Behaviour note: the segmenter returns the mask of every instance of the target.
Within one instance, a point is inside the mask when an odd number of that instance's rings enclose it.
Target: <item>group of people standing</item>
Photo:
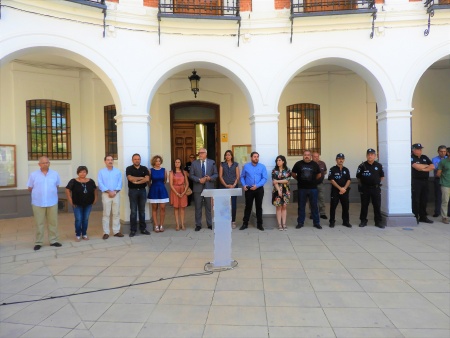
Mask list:
[[[176,158],[169,173],[162,167],[163,159],[159,154],[152,157],[150,169],[142,165],[140,154],[132,154],[132,164],[126,168],[130,209],[130,237],[134,237],[139,229],[141,234],[150,235],[145,220],[145,203],[151,203],[154,232],[164,232],[165,206],[168,201],[174,208],[176,231],[185,230],[185,209],[193,198],[195,206],[195,231],[202,230],[202,208],[205,208],[207,229],[212,229],[211,198],[202,196],[203,189],[214,189],[218,179],[222,189],[238,188],[240,181],[245,197],[245,210],[241,230],[247,230],[254,202],[256,211],[257,229],[264,231],[262,204],[264,196],[264,186],[268,180],[266,167],[259,163],[259,154],[255,151],[250,154],[250,161],[243,166],[241,174],[232,151],[227,149],[218,171],[215,161],[207,158],[207,149],[200,148],[197,155],[191,154],[184,168],[181,158]],[[285,156],[277,155],[272,173],[272,203],[275,207],[278,230],[287,230],[287,206],[290,200],[290,181],[292,177],[297,180],[298,206],[297,229],[303,228],[306,217],[306,203],[310,205],[310,217],[315,228],[322,229],[320,219],[327,219],[323,194],[323,182],[327,168],[318,154],[305,149],[302,159],[294,164],[292,171],[288,168]],[[88,177],[88,168],[82,165],[77,168],[77,177],[70,180],[66,187],[67,200],[72,205],[75,219],[75,241],[88,240],[87,232],[90,213],[100,191],[103,208],[103,240],[109,239],[111,216],[113,237],[123,237],[120,228],[120,192],[122,188],[122,173],[114,165],[114,158],[109,155],[104,158],[105,167],[98,172],[98,187],[93,179]],[[449,225],[450,207],[450,147],[438,146],[438,156],[431,160],[422,153],[422,143],[412,144],[411,165],[412,187],[412,210],[418,222],[433,223],[427,216],[426,205],[428,201],[428,178],[431,171],[435,171],[435,209],[433,217],[442,216],[442,222]],[[50,169],[50,160],[45,156],[41,156],[38,163],[40,169],[31,173],[27,185],[31,193],[32,205],[37,231],[34,250],[39,250],[43,244],[44,228],[47,220],[50,246],[60,247],[57,230],[58,190],[60,178],[57,172]],[[366,160],[358,166],[356,174],[361,201],[359,228],[367,226],[368,204],[373,204],[375,227],[383,228],[381,212],[381,187],[384,174],[382,165],[376,161],[376,151],[370,147],[366,153]],[[339,152],[336,156],[336,165],[329,169],[328,178],[331,184],[330,215],[329,227],[333,228],[336,223],[335,215],[338,204],[342,205],[342,225],[351,228],[349,216],[349,195],[351,180],[349,169],[344,166],[345,155]],[[233,195],[231,199],[232,213],[232,228],[236,228],[237,197]],[[170,196],[164,185],[169,178]]]

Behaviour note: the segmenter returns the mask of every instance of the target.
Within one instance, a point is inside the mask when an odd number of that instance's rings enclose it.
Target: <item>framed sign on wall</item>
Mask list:
[[[6,188],[17,187],[16,166],[16,145],[0,145],[0,188]]]
[[[240,168],[246,163],[250,161],[250,155],[252,151],[251,145],[234,145],[233,144],[232,149],[234,156],[234,161],[238,163]]]

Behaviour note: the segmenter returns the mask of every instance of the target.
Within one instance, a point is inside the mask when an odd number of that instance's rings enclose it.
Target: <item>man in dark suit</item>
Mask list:
[[[193,184],[193,190],[195,209],[195,231],[199,231],[202,227],[201,223],[202,217],[202,201],[204,198],[205,204],[206,221],[208,229],[212,229],[211,202],[211,197],[201,197],[202,189],[214,189],[215,185],[214,183],[218,177],[217,167],[215,161],[207,159],[207,150],[204,148],[200,148],[198,152],[199,159],[192,162],[190,169],[189,177]]]

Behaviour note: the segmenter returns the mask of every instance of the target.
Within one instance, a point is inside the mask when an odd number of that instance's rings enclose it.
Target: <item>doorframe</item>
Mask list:
[[[208,158],[215,160],[217,167],[220,165],[221,158],[220,125],[220,105],[214,103],[203,101],[182,101],[170,105],[170,122],[171,158],[173,158],[174,154],[173,146],[172,142],[173,136],[173,125],[176,121],[174,117],[175,113],[175,110],[179,108],[195,106],[211,108],[215,111],[215,119],[188,119],[179,121],[179,122],[202,123],[215,123],[215,153],[212,157],[208,149]],[[196,152],[199,149],[195,149]]]

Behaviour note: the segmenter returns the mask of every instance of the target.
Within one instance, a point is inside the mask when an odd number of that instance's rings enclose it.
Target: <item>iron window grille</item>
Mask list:
[[[46,156],[52,160],[71,160],[71,137],[70,114],[70,104],[58,101],[50,100],[29,100],[26,102],[27,114],[27,130],[28,160],[37,160],[42,156]]]
[[[110,155],[116,160],[118,159],[117,133],[117,129],[115,117],[116,115],[116,109],[115,105],[109,105],[104,107],[104,119],[105,141],[105,156]]]
[[[434,11],[436,10],[445,9],[450,9],[450,0],[437,0],[439,1],[431,0],[425,0],[424,7],[428,8],[427,9],[428,19],[428,25],[424,32],[424,36],[428,36],[430,32],[431,21],[431,17],[435,16],[434,15]]]
[[[308,103],[301,103],[287,106],[287,134],[288,156],[301,156],[305,150],[310,150],[313,152],[321,153],[321,144],[320,109],[320,105]]]

